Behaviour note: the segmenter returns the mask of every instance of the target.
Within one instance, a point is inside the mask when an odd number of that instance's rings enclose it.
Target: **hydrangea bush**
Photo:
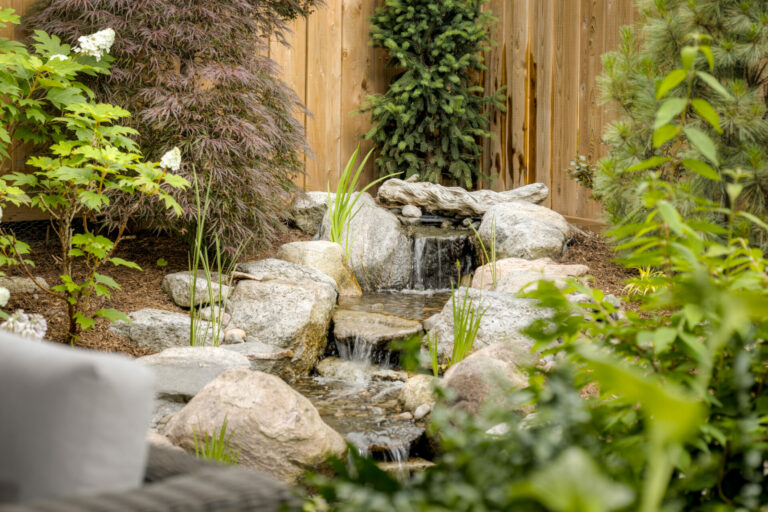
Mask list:
[[[61,249],[58,259],[61,283],[48,290],[35,279],[31,270],[32,262],[25,257],[30,248],[6,232],[0,232],[0,264],[19,264],[41,289],[66,303],[69,319],[69,342],[76,341],[82,330],[92,328],[96,318],[126,319],[125,315],[110,308],[92,309],[94,297],[109,298],[111,290],[119,289],[118,282],[103,272],[104,265],[138,267],[135,263],[113,256],[131,216],[139,207],[138,197],[155,197],[169,210],[181,214],[181,208],[167,190],[185,188],[188,184],[184,178],[168,172],[170,166],[178,167],[178,149],[172,149],[164,159],[165,165],[144,160],[134,139],[136,130],[116,123],[130,116],[126,110],[116,106],[92,101],[94,94],[77,79],[84,75],[107,74],[110,58],[106,53],[114,40],[114,31],[107,29],[78,40],[79,46],[73,49],[55,37],[39,31],[34,34],[32,51],[17,42],[0,39],[0,60],[4,65],[0,75],[0,92],[6,96],[0,108],[6,128],[0,128],[0,153],[7,155],[9,146],[17,140],[35,143],[34,155],[26,163],[36,170],[31,173],[16,171],[0,179],[1,199],[38,207],[49,215]],[[132,206],[115,219],[116,228],[111,237],[94,228],[95,220],[113,207],[112,198],[117,193],[134,199]],[[10,10],[0,11],[0,23],[18,23],[18,17]]]

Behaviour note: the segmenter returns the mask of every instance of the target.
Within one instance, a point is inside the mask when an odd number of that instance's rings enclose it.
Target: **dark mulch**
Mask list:
[[[630,279],[636,275],[634,271],[625,268],[613,261],[615,255],[610,245],[602,234],[592,232],[584,232],[584,234],[578,234],[574,237],[561,261],[562,263],[583,264],[590,268],[590,275],[595,278],[593,286],[618,297],[622,296],[626,280]]]
[[[144,270],[140,271],[124,267],[105,266],[101,272],[115,279],[121,286],[121,290],[112,292],[111,300],[100,298],[93,300],[93,311],[103,307],[110,307],[127,313],[144,308],[153,308],[174,311],[181,311],[162,290],[161,285],[164,276],[169,273],[188,269],[188,246],[183,242],[171,237],[152,233],[140,233],[122,241],[115,256],[136,262]],[[53,341],[65,342],[68,325],[65,303],[41,291],[33,295],[14,294],[5,311],[12,311],[19,308],[31,313],[42,313],[48,322],[47,338]],[[113,352],[121,352],[136,356],[146,355],[150,351],[135,346],[123,338],[109,332],[109,322],[100,318],[93,329],[83,334],[78,346]],[[33,274],[43,277],[52,286],[59,282],[59,271],[53,256],[58,252],[54,241],[45,242],[45,238],[31,243],[33,260],[36,265]],[[281,244],[292,241],[309,239],[305,234],[295,230],[288,230],[274,246],[242,256],[241,261],[255,260],[271,256]],[[24,275],[19,268],[7,270],[8,275]],[[157,264],[161,258],[168,263],[162,266]]]

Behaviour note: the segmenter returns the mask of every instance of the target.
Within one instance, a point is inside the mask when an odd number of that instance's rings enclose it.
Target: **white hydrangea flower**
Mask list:
[[[174,147],[174,148],[167,152],[163,155],[160,161],[160,165],[162,168],[169,169],[173,171],[177,171],[180,169],[182,161],[181,158],[181,152],[178,147]]]
[[[45,337],[47,330],[47,323],[44,317],[39,314],[28,314],[20,309],[14,312],[7,320],[0,324],[0,328],[20,335],[26,337],[41,340]]]
[[[75,53],[92,56],[99,60],[102,56],[110,51],[115,39],[115,30],[108,28],[87,36],[82,36],[78,38],[78,45],[72,49]]]
[[[59,54],[55,54],[57,55],[52,55],[49,59],[49,61],[59,60],[60,61],[64,61],[69,59],[69,57],[65,55]]]

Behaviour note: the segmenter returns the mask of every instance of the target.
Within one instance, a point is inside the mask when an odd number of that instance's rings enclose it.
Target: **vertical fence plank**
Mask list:
[[[492,0],[485,6],[497,20],[492,29],[492,37],[494,45],[485,57],[486,70],[483,83],[487,94],[493,94],[498,90],[507,85],[507,78],[505,72],[504,54],[506,37],[505,15],[507,2],[503,0]],[[504,137],[506,130],[506,115],[494,108],[489,115],[490,122],[489,130],[495,137],[484,139],[484,152],[481,171],[492,177],[493,187],[498,190],[506,190],[507,184],[505,155],[503,151]]]
[[[529,37],[529,11],[532,0],[512,0],[511,11],[511,18],[505,17],[511,25],[508,30],[507,71],[507,80],[509,85],[508,98],[508,108],[509,112],[507,125],[509,141],[507,155],[507,160],[512,178],[511,188],[524,183],[525,177],[528,172],[527,132],[528,114],[528,91],[531,78],[528,71],[528,62],[530,58]]]
[[[552,106],[554,90],[553,85],[553,34],[554,30],[553,9],[554,0],[538,0],[536,8],[535,43],[536,85],[535,91],[534,106],[536,110],[536,123],[532,128],[536,133],[535,139],[536,149],[535,172],[531,181],[541,182],[550,187],[553,179],[552,166],[552,146],[553,110]],[[550,193],[546,203],[551,206],[552,197]]]
[[[291,21],[289,26],[290,32],[287,36],[287,45],[282,44],[273,38],[270,43],[270,56],[280,67],[282,78],[293,91],[295,91],[302,103],[306,104],[307,70],[307,21],[302,18]],[[294,181],[302,190],[307,188],[307,174],[299,174]],[[307,116],[305,111],[297,111],[295,116],[305,128],[306,134]],[[306,155],[304,159],[306,168]]]
[[[361,138],[369,130],[369,114],[353,114],[353,111],[360,109],[366,100],[366,96],[378,91],[376,85],[376,52],[368,43],[370,25],[369,20],[376,8],[376,0],[345,0],[342,4],[343,13],[342,18],[343,27],[342,31],[341,78],[341,153],[340,162],[343,166],[359,144],[360,149],[358,165],[373,146],[372,142]],[[367,183],[375,179],[374,160],[372,156],[361,176],[361,182]]]
[[[307,47],[307,105],[312,115],[307,120],[307,137],[315,157],[307,160],[307,180],[306,185],[308,190],[326,190],[329,183],[334,187],[340,173],[341,143],[341,110],[342,12],[340,1],[326,3],[308,18]]]
[[[555,33],[553,79],[554,83],[553,112],[553,139],[552,165],[554,178],[551,184],[552,203],[563,213],[573,215],[578,204],[579,185],[567,177],[567,168],[572,157],[577,151],[579,104],[579,72],[580,4],[576,2],[566,2],[563,8],[554,10],[554,26],[562,28]]]

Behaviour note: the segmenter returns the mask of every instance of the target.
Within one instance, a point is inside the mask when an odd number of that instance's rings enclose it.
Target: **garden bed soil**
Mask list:
[[[188,270],[187,245],[177,239],[153,233],[140,233],[123,241],[115,255],[141,265],[142,271],[121,267],[104,268],[103,273],[113,277],[123,289],[114,291],[110,301],[100,297],[94,300],[93,308],[111,307],[127,313],[146,308],[153,308],[179,312],[184,311],[171,301],[161,287],[162,280],[167,273]],[[614,255],[604,238],[595,232],[575,236],[563,259],[563,263],[585,264],[590,267],[595,286],[618,296],[622,294],[625,280],[633,274],[612,261]],[[39,313],[44,315],[48,323],[48,339],[59,342],[66,341],[67,321],[64,304],[58,299],[43,292],[33,294],[14,294],[5,310],[23,309],[29,313]],[[125,339],[110,332],[108,321],[99,318],[94,329],[85,333],[76,345],[88,348],[139,356],[146,355],[150,351],[135,346]],[[35,264],[34,274],[42,277],[53,286],[58,282],[58,271],[54,258],[58,251],[54,242],[45,242],[44,237],[38,237],[42,239],[30,243]],[[254,253],[245,255],[239,260],[250,261],[273,256],[282,243],[300,240],[309,240],[309,236],[297,230],[291,229],[275,245]],[[14,268],[7,271],[8,275],[24,275],[20,269]],[[160,259],[165,260],[166,264],[158,265]]]
[[[173,303],[162,289],[161,284],[164,277],[168,273],[188,270],[188,246],[178,239],[153,233],[140,233],[124,240],[118,248],[116,256],[135,262],[141,267],[143,271],[122,267],[103,266],[102,273],[114,278],[121,285],[121,290],[113,291],[109,301],[103,298],[94,298],[93,311],[103,307],[110,307],[126,313],[145,308],[153,308],[180,312],[184,310]],[[23,309],[29,313],[39,313],[44,315],[48,323],[47,340],[65,342],[68,324],[65,305],[62,301],[41,291],[35,294],[13,294],[5,310],[11,312],[17,309]],[[111,333],[109,329],[110,323],[104,319],[98,319],[94,328],[84,334],[76,345],[105,351],[126,353],[135,356],[146,355],[152,351],[133,345],[126,339]],[[43,277],[52,287],[59,282],[59,271],[53,256],[59,253],[54,241],[45,242],[44,237],[36,237],[41,239],[29,243],[32,249],[32,259],[35,263],[34,274]],[[308,236],[297,230],[288,230],[274,246],[242,256],[241,261],[255,260],[272,256],[283,243],[300,240],[309,240]],[[25,275],[19,268],[6,270],[7,275]],[[165,260],[166,264],[158,265],[160,259]]]

